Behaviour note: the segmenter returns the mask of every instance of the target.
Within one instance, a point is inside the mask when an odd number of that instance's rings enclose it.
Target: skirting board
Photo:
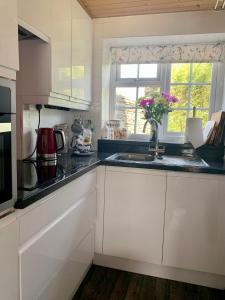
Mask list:
[[[115,257],[98,254],[95,254],[93,264],[97,265],[117,269],[131,272],[146,275],[167,279],[183,282],[205,286],[220,289],[225,289],[225,276],[194,271],[180,269],[166,266],[158,265],[151,264],[143,262],[139,262]]]

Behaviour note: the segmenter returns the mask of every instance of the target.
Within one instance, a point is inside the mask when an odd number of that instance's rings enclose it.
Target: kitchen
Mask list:
[[[0,0],[0,169],[0,249],[0,300],[64,299],[224,299],[225,281],[225,205],[224,125],[225,95],[225,2],[212,0],[202,1],[179,1],[75,0],[55,1]]]

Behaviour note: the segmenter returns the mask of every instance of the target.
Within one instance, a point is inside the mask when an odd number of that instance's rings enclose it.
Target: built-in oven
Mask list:
[[[0,78],[0,214],[1,214],[14,206],[17,194],[16,171],[16,127],[16,109],[15,86],[15,82],[7,79]]]

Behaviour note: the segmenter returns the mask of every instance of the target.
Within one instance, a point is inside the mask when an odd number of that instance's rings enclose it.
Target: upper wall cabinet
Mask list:
[[[18,28],[17,30],[18,25],[17,20],[17,0],[1,0],[0,3],[0,76],[15,79],[16,75],[16,70],[20,69],[19,68],[18,53],[18,39],[17,35]]]
[[[71,96],[71,42],[71,0],[51,0],[52,6],[51,4],[50,21],[49,27],[50,29],[51,46],[52,76],[52,92],[63,95]]]
[[[29,25],[40,31],[44,34],[48,36],[50,35],[49,30],[49,23],[51,7],[51,1],[41,0],[35,1],[37,0],[18,0],[18,8],[19,24],[21,20],[25,22]]]
[[[18,95],[23,97],[23,103],[36,103],[49,104],[77,109],[88,109],[90,104],[91,96],[91,75],[92,53],[92,21],[80,5],[74,0],[49,0],[33,1],[19,0],[19,22],[24,22],[30,26],[29,29],[37,30],[49,37],[49,44],[45,45],[43,41],[35,42],[29,40],[20,42],[20,61],[21,69],[18,75]],[[25,82],[25,86],[21,86],[21,82]],[[29,62],[25,59],[29,56]],[[31,90],[32,85],[35,90]],[[41,37],[41,33],[37,36]],[[35,56],[31,53],[35,52]]]
[[[92,61],[92,36],[93,26],[91,18],[87,14],[77,1],[72,1],[72,97],[77,99],[81,99],[90,103],[91,99],[91,83]]]

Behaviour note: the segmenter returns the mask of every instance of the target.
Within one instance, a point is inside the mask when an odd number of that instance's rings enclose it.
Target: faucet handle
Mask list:
[[[163,155],[164,153],[165,155],[165,147],[161,146],[157,147],[159,148],[153,147],[152,148],[150,144],[149,151],[149,153],[152,155],[154,155],[158,157],[162,157]]]

